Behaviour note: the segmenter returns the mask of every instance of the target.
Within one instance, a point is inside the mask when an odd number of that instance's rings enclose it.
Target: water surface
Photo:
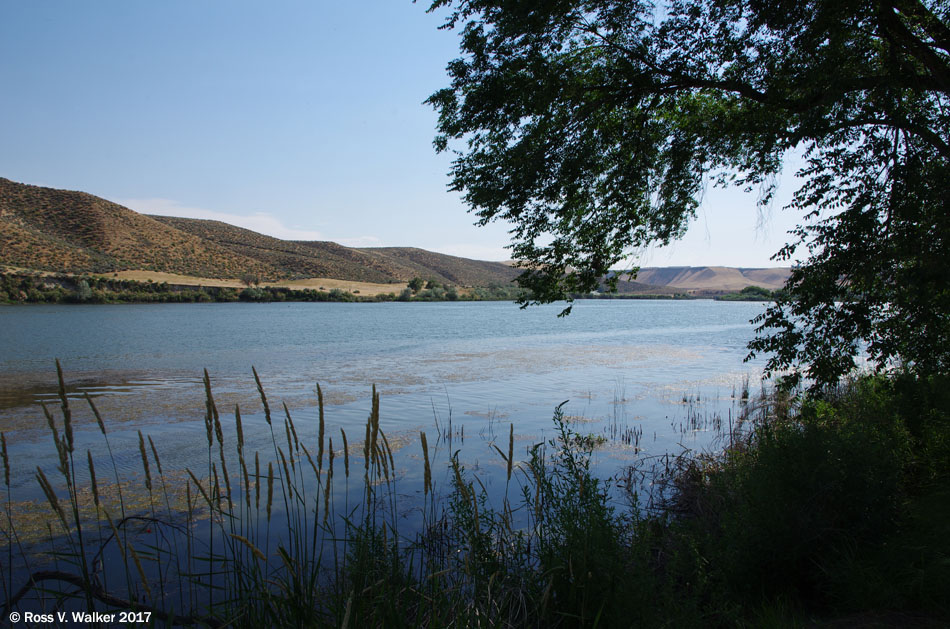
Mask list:
[[[122,466],[132,472],[138,466],[137,429],[156,437],[166,467],[184,469],[206,454],[202,373],[207,368],[219,407],[226,416],[238,405],[251,428],[264,425],[251,367],[258,369],[274,409],[286,402],[305,438],[314,438],[316,419],[316,384],[320,383],[328,401],[327,421],[334,431],[343,428],[351,435],[362,435],[372,384],[381,391],[382,428],[404,443],[414,443],[419,431],[452,424],[453,434],[469,437],[464,454],[478,465],[495,465],[498,456],[487,446],[512,423],[521,447],[551,436],[551,413],[560,402],[580,432],[595,434],[634,428],[644,433],[638,448],[644,453],[661,453],[685,444],[702,444],[702,430],[686,431],[682,424],[691,413],[726,413],[745,377],[755,376],[761,364],[743,362],[753,330],[749,322],[764,306],[744,301],[578,301],[569,317],[557,318],[561,305],[523,309],[505,302],[385,303],[160,304],[89,306],[17,306],[0,308],[0,430],[5,431],[13,455],[15,485],[35,484],[31,476],[37,464],[53,465],[53,454],[40,402],[58,405],[54,359],[62,362],[81,447],[100,457],[104,448],[83,395],[93,396],[107,422]],[[630,448],[604,452],[605,459],[630,457]],[[271,438],[261,429],[261,443]]]

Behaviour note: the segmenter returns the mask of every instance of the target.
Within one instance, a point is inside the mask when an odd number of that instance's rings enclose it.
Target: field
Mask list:
[[[261,286],[283,287],[295,289],[304,289],[329,290],[338,289],[366,296],[374,296],[379,294],[398,293],[407,287],[407,283],[389,283],[383,284],[324,278],[308,278],[297,280],[283,280],[272,282],[262,282]],[[139,270],[127,270],[101,276],[106,278],[113,277],[120,279],[146,282],[151,280],[157,283],[164,282],[173,285],[242,288],[246,287],[241,281],[234,279],[227,279],[195,277],[170,273]]]

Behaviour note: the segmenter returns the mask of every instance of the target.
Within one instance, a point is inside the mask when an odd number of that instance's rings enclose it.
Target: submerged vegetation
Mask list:
[[[502,463],[494,483],[505,487],[499,495],[454,455],[440,461],[437,452],[451,449],[452,427],[418,435],[418,469],[406,471],[394,453],[395,436],[383,432],[376,392],[362,436],[328,430],[320,387],[317,442],[307,443],[286,406],[278,412],[255,374],[269,438],[269,452],[249,452],[240,408],[221,414],[205,375],[207,459],[188,469],[183,483],[162,465],[159,446],[139,433],[140,488],[120,479],[115,456],[100,461],[77,450],[72,425],[73,409],[60,371],[60,418],[45,406],[59,469],[35,471],[47,503],[45,543],[34,541],[19,523],[10,491],[10,454],[2,437],[6,500],[2,517],[4,618],[12,612],[133,610],[168,624],[219,626],[742,626],[818,624],[834,619],[934,624],[950,618],[945,586],[950,580],[950,388],[945,378],[863,377],[821,393],[741,395],[741,421],[721,426],[721,452],[635,460],[606,481],[592,473],[591,455],[605,437],[574,433],[559,406],[555,411],[556,438],[516,449],[513,425],[492,447]],[[91,399],[87,399],[107,447],[110,433]],[[136,504],[131,494],[144,492],[148,500]]]

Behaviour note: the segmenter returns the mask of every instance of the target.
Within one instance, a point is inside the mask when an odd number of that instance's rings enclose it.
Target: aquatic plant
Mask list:
[[[112,475],[90,452],[77,454],[72,409],[62,370],[58,368],[59,409],[44,408],[58,462],[55,474],[38,468],[35,475],[47,502],[46,540],[29,540],[13,509],[7,436],[0,434],[6,498],[2,520],[4,616],[13,611],[133,612],[157,624],[224,626],[626,626],[757,624],[769,619],[795,623],[806,609],[826,614],[873,608],[880,599],[892,609],[923,610],[935,619],[948,612],[938,584],[947,582],[948,537],[937,534],[946,521],[923,515],[946,494],[948,417],[940,383],[860,381],[823,397],[790,397],[787,391],[746,397],[734,422],[703,420],[691,413],[681,428],[685,432],[702,425],[720,431],[721,452],[641,458],[621,476],[630,506],[622,510],[611,496],[611,484],[592,473],[591,452],[606,436],[576,434],[559,406],[554,410],[555,437],[518,452],[513,425],[490,444],[502,463],[503,489],[493,502],[483,479],[465,467],[451,441],[463,433],[451,420],[437,422],[435,439],[420,431],[418,445],[420,474],[413,503],[402,502],[411,491],[380,418],[380,396],[374,388],[361,442],[328,429],[323,389],[317,386],[316,442],[298,427],[287,405],[273,406],[255,369],[269,452],[249,451],[249,424],[238,406],[226,415],[219,410],[208,373],[204,373],[206,458],[187,469],[183,480],[163,464],[155,440],[138,433],[139,477],[135,485],[120,477],[106,424],[90,397],[85,397],[109,452]],[[911,401],[930,418],[926,424],[908,422],[900,410]],[[639,442],[641,435],[614,427],[610,439]]]

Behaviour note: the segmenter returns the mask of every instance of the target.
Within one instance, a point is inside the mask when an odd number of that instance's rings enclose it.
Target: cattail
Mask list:
[[[284,479],[288,486],[292,486],[291,483],[292,476],[288,464],[287,459],[284,454],[282,450],[278,447],[277,451],[282,464],[284,469]]]
[[[319,479],[320,473],[312,456],[308,450],[305,445],[301,444],[301,448],[305,455],[311,467],[314,472],[316,478]]]
[[[248,511],[250,511],[251,505],[251,498],[249,480],[249,474],[243,457],[241,457],[240,462],[241,467],[244,480],[244,491],[245,501]]]
[[[62,508],[54,491],[41,467],[37,467],[37,479],[42,489],[55,513],[58,515],[64,527],[68,529],[65,513]]]
[[[149,492],[151,492],[152,488],[151,478],[144,438],[141,431],[138,431],[139,443],[139,448],[145,474],[145,485]]]
[[[341,431],[343,443],[343,449],[345,469],[345,475],[347,479],[349,476],[349,464],[348,441],[345,432],[341,427]]]
[[[289,423],[285,419],[285,434],[288,448],[288,452],[292,454],[293,450],[293,445],[290,432]]]
[[[125,546],[122,542],[122,537],[121,537],[117,528],[107,510],[105,512],[105,517],[111,528],[113,533],[113,537],[120,551],[120,553],[124,560],[126,560],[126,551]]]
[[[321,387],[317,382],[318,408],[319,412],[318,435],[318,454],[317,459],[318,469],[322,469],[324,449],[325,420],[324,417],[324,401]]]
[[[260,478],[261,480],[260,469],[259,454],[255,450],[255,475],[254,473],[255,481],[255,508],[259,513],[260,493]]]
[[[219,448],[220,460],[222,464],[222,474],[224,479],[227,499],[230,506],[231,502],[231,494],[230,477],[224,454],[223,445],[222,443]]]
[[[56,365],[59,388],[58,391],[61,402],[61,406],[64,420],[64,430],[69,453],[74,451],[74,441],[71,417],[71,413],[65,388],[63,373],[59,360],[56,358]]]
[[[424,495],[427,495],[431,489],[431,470],[429,456],[426,433],[420,430],[421,443],[424,457]]]
[[[390,477],[388,461],[386,455],[384,451],[385,446],[384,441],[382,446],[378,447],[375,453],[375,457],[378,463],[383,469],[384,478],[388,481]]]
[[[160,477],[163,476],[163,472],[162,467],[155,443],[149,434],[148,440],[153,456],[156,462],[157,469]]]
[[[372,390],[372,408],[370,418],[372,424],[371,443],[370,451],[372,452],[376,450],[379,430],[379,397],[374,383]]]
[[[214,408],[213,418],[215,437],[219,445],[219,446],[223,446],[223,429],[221,421],[218,413],[216,408]]]
[[[58,431],[56,427],[54,418],[45,403],[41,402],[40,404],[43,411],[52,434],[60,463],[59,469],[65,477],[68,484],[70,475],[69,472],[67,447],[64,440],[60,438]]]
[[[90,474],[91,488],[93,494],[94,504],[97,508],[100,506],[100,501],[98,492],[96,476],[94,466],[93,459],[89,450],[87,450],[87,455],[89,471]]]
[[[218,502],[220,502],[221,497],[219,477],[216,464],[212,462],[212,469],[214,482],[211,488],[211,493],[212,497]]]
[[[514,423],[510,424],[509,443],[507,466],[507,481],[510,482],[512,474],[513,464],[513,424]]]
[[[84,393],[84,396],[92,411],[95,417],[100,430],[104,436],[106,435],[106,431],[103,420],[100,413],[88,393]]]
[[[370,442],[371,424],[371,420],[368,420],[367,422],[363,447],[364,459],[364,465],[365,471],[368,477],[369,466],[370,464]]]
[[[266,513],[268,522],[270,521],[271,517],[273,490],[274,476],[272,463],[268,461],[268,471],[267,492]]]
[[[206,435],[209,447],[210,448],[213,444],[213,411],[214,403],[211,391],[209,374],[206,368],[204,371],[203,381],[206,395],[206,412],[205,419]]]
[[[250,540],[243,536],[236,534],[231,533],[230,537],[242,543],[250,549],[253,555],[261,561],[266,561],[266,558],[262,551],[259,550]]]
[[[144,588],[148,597],[152,598],[151,591],[144,570],[137,553],[131,543],[128,544],[128,549],[138,570]]]
[[[210,508],[213,506],[213,502],[211,498],[195,475],[191,471],[190,469],[186,468],[186,471],[189,475]]]
[[[332,438],[329,439],[329,449],[328,472],[326,476],[324,491],[324,505],[323,524],[326,525],[327,520],[329,513],[329,504],[332,474],[333,455],[332,442]]]
[[[268,425],[271,425],[271,417],[269,405],[258,374],[252,365],[252,370],[257,387],[263,406],[266,421]]]
[[[299,443],[298,436],[296,432],[294,423],[286,403],[283,403],[283,408],[285,412],[286,419],[293,437],[295,449],[299,449]]]
[[[238,441],[237,448],[239,455],[243,455],[244,439],[241,415],[240,413],[239,406],[235,404],[235,417],[237,437]]]
[[[2,456],[4,471],[4,476],[5,484],[8,488],[10,485],[10,469],[6,438],[4,433],[0,432],[0,456]]]
[[[48,426],[53,434],[54,440],[59,441],[59,434],[55,424],[55,421],[53,417],[45,403],[41,401],[40,404],[46,418]]]
[[[389,462],[389,468],[391,471],[394,478],[395,476],[395,465],[391,447],[388,441],[388,439],[383,431],[380,431],[381,436],[382,436],[385,449],[388,456]]]

